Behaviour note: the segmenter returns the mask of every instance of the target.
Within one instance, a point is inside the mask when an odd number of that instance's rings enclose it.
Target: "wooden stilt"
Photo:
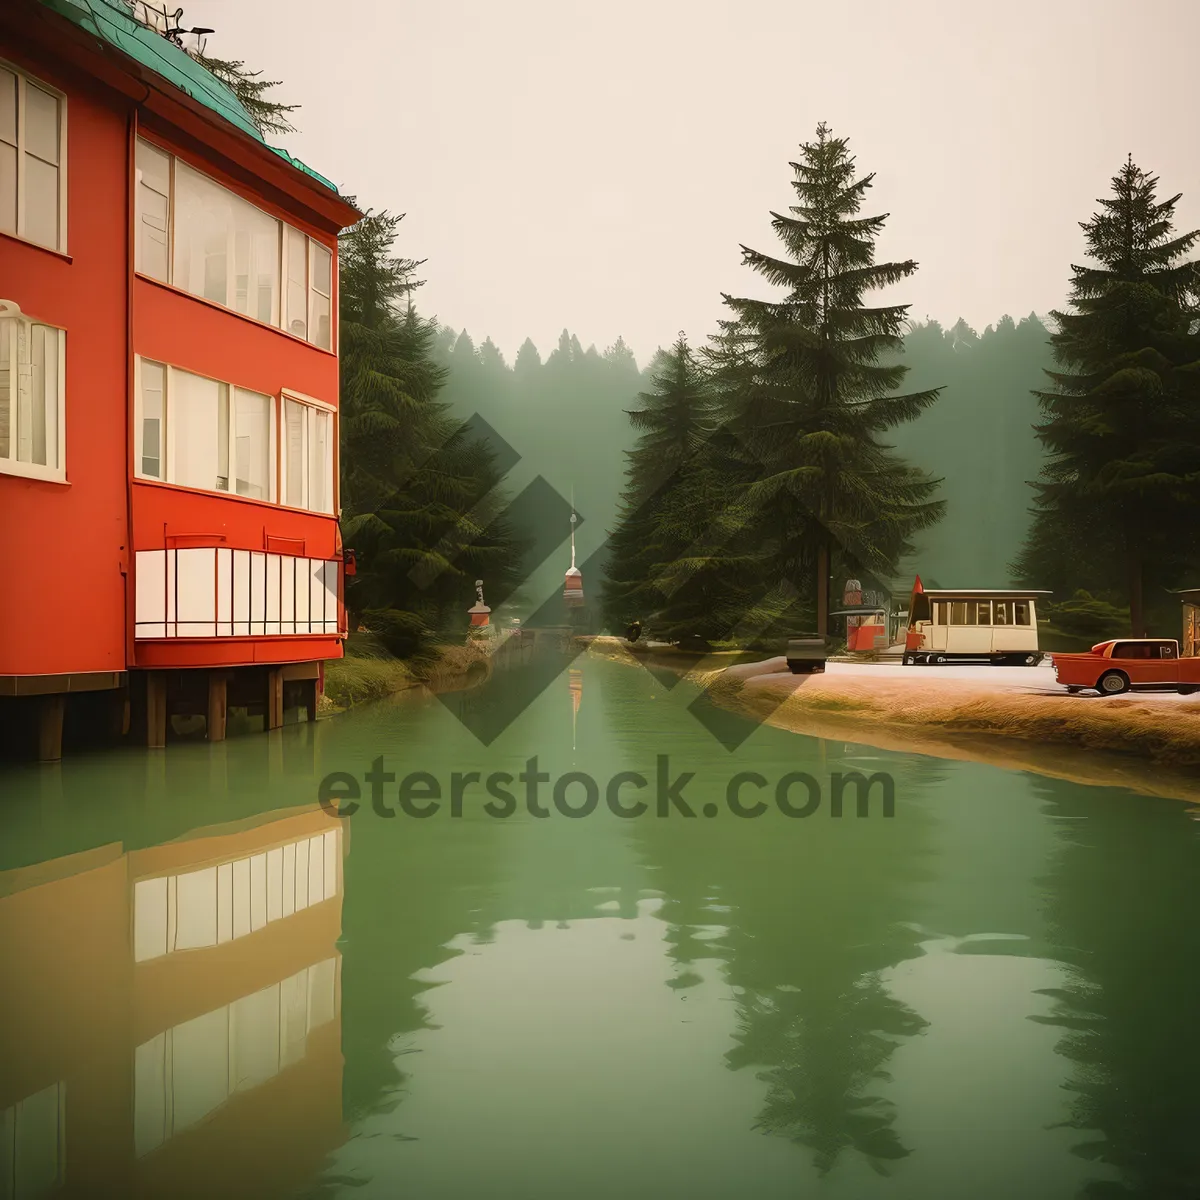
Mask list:
[[[62,730],[66,696],[62,693],[45,695],[40,698],[38,717],[38,747],[39,761],[44,763],[59,762],[62,756]]]
[[[207,733],[208,741],[224,741],[226,734],[227,712],[227,676],[222,672],[210,672],[208,676]]]
[[[278,668],[273,668],[268,671],[267,678],[267,696],[265,730],[279,729],[283,723],[283,671]]]
[[[128,735],[131,725],[131,703],[128,689],[120,689],[112,691],[108,700],[108,712],[107,717],[110,736],[114,738],[123,738]]]
[[[316,678],[304,681],[304,700],[308,722],[315,722],[317,718],[318,699],[319,695],[318,688],[319,681]]]
[[[146,744],[148,748],[165,748],[167,723],[167,698],[166,675],[159,671],[148,671],[146,675]]]

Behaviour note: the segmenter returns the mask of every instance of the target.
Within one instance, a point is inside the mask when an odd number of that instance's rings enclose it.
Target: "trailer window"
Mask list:
[[[951,601],[950,606],[950,624],[958,626],[971,625],[975,624],[974,604],[963,601]]]
[[[977,624],[981,626],[988,626],[992,624],[992,605],[991,601],[979,601],[977,604]]]
[[[1003,601],[995,601],[993,604],[993,624],[996,626],[1007,626],[1012,624],[1011,615],[1012,606],[1011,602]]]
[[[1027,626],[1031,624],[1030,615],[1030,606],[1028,601],[1016,601],[1014,604],[1014,617],[1013,624]]]

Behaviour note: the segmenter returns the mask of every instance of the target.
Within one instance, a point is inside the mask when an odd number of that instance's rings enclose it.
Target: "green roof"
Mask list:
[[[337,194],[339,190],[332,182],[280,148],[269,146],[241,103],[231,89],[174,43],[134,19],[127,5],[120,0],[40,0],[44,5],[156,73],[305,174]]]

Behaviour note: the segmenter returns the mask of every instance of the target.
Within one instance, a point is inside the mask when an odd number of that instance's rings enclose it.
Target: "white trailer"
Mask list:
[[[919,585],[912,594],[903,660],[905,664],[937,665],[958,662],[989,663],[996,665],[1036,665],[1043,656],[1038,645],[1037,600],[1050,592],[1033,590],[949,589],[923,590]]]

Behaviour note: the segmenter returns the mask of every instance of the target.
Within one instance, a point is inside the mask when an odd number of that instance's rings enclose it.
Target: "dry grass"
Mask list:
[[[998,736],[1132,754],[1179,766],[1200,764],[1200,704],[1164,702],[1140,697],[1112,699],[1082,695],[1051,695],[987,689],[961,681],[920,682],[909,680],[857,680],[828,675],[801,677],[773,675],[752,678],[738,695],[736,707],[761,718],[781,707],[790,719],[809,714],[836,712],[892,727],[931,727],[943,733]]]

